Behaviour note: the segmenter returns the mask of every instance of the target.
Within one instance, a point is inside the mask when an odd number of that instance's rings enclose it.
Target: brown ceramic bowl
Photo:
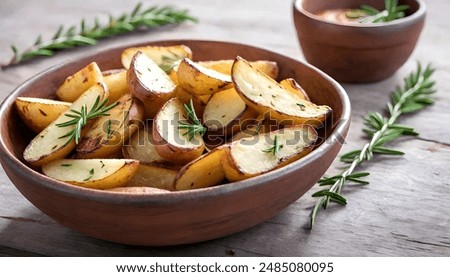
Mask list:
[[[196,60],[234,59],[238,54],[249,60],[262,59],[277,61],[280,68],[280,78],[293,77],[309,92],[313,102],[332,106],[333,116],[326,122],[326,127],[319,130],[322,140],[312,153],[298,161],[275,171],[247,180],[204,189],[178,192],[167,192],[156,194],[151,192],[131,193],[105,191],[82,188],[51,179],[32,169],[23,161],[22,154],[33,135],[20,120],[14,106],[14,100],[19,96],[54,98],[57,86],[67,77],[91,62],[96,61],[102,70],[117,68],[121,67],[120,54],[127,46],[112,49],[53,67],[41,73],[22,84],[5,100],[0,109],[0,146],[2,166],[13,183],[26,198],[43,212],[62,224],[87,235],[97,238],[126,244],[159,246],[184,244],[203,241],[221,237],[246,229],[268,219],[298,199],[315,184],[328,168],[336,156],[347,133],[350,115],[350,103],[344,89],[334,80],[322,72],[311,66],[272,52],[258,48],[239,44],[221,42],[184,40],[182,41],[163,41],[146,43],[157,45],[184,44],[192,48]]]
[[[336,23],[324,20],[315,14],[331,9],[359,8],[363,4],[368,4],[380,10],[384,10],[384,1],[378,0],[341,0],[337,1],[323,0],[294,0],[293,16],[300,44],[306,60],[339,81],[346,82],[369,82],[382,80],[394,74],[397,69],[405,63],[414,49],[424,24],[426,11],[426,7],[422,0],[400,0],[399,4],[408,4],[410,8],[404,18],[385,23],[372,23],[368,24],[356,23]]]

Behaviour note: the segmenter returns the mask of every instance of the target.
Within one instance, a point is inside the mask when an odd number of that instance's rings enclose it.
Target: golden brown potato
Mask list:
[[[52,161],[66,157],[75,147],[75,142],[64,136],[75,129],[75,125],[61,127],[56,125],[72,120],[72,118],[63,113],[34,138],[26,148],[23,155],[25,160],[33,166],[39,166]],[[105,85],[101,82],[90,88],[79,97],[69,108],[71,110],[80,111],[84,107],[92,107],[98,98],[102,100],[108,98],[108,92]]]
[[[166,167],[160,165],[154,164],[146,164],[140,163],[138,170],[134,176],[127,184],[128,187],[150,187],[162,189],[172,191],[174,190],[173,184],[179,169]]]
[[[233,134],[245,129],[247,125],[254,123],[254,119],[259,115],[254,110],[248,107],[238,94],[234,88],[230,88],[213,94],[206,105],[203,115],[203,121],[208,130],[224,135]]]
[[[229,75],[226,75],[211,69],[201,66],[198,64],[187,58],[184,58],[180,63],[177,70],[177,75],[178,81],[180,86],[191,94],[194,95],[210,95],[218,91],[232,87],[231,79]]]
[[[116,102],[119,98],[126,94],[130,92],[127,81],[127,70],[123,69],[115,69],[102,72],[103,77],[103,81],[106,85],[109,91],[109,104]]]
[[[317,105],[302,98],[297,93],[293,93],[287,90],[274,80],[270,78],[266,75],[255,69],[246,61],[240,57],[237,57],[232,68],[232,77],[235,88],[247,105],[262,114],[269,113],[269,117],[284,123],[282,125],[302,124],[306,124],[314,126],[321,126],[327,117],[331,112],[331,108],[324,105]]]
[[[127,187],[119,187],[108,189],[105,190],[113,193],[117,193],[124,194],[122,193],[129,194],[141,195],[146,194],[160,194],[169,192],[167,190],[150,187],[129,187],[125,186]]]
[[[131,93],[136,97],[141,100],[144,105],[145,110],[144,115],[147,118],[153,118],[165,103],[171,98],[175,96],[175,92],[176,86],[168,75],[153,61],[140,51],[138,51],[133,58],[127,73],[127,80]]]
[[[123,145],[122,151],[125,158],[138,160],[142,163],[158,164],[168,166],[172,166],[169,161],[161,157],[157,152],[151,129],[141,128],[135,133],[127,143]]]
[[[182,168],[178,173],[175,178],[174,185],[175,190],[185,190],[202,188],[214,186],[219,184],[225,179],[225,174],[221,164],[221,160],[225,150],[221,147],[219,147],[189,163]]]
[[[182,125],[187,124],[192,124],[182,103],[178,98],[171,98],[161,109],[156,116],[153,122],[153,137],[156,144],[156,149],[160,156],[169,161],[175,164],[185,164],[199,157],[204,152],[204,143],[200,133],[196,133],[191,138],[188,133],[188,130],[183,128]]]
[[[121,58],[122,64],[126,69],[130,68],[130,65],[134,55],[139,51],[143,53],[151,59],[167,73],[168,73],[173,65],[178,62],[184,58],[188,58],[192,59],[192,52],[190,48],[184,45],[175,45],[171,46],[150,46],[134,47],[125,49],[122,53]]]
[[[278,77],[279,69],[277,63],[273,61],[261,60],[255,61],[248,61],[252,66],[257,69],[264,73],[273,79],[277,79]],[[234,60],[216,60],[212,61],[199,61],[198,64],[207,68],[215,70],[219,72],[227,75],[231,75],[231,70]]]
[[[27,126],[35,132],[38,133],[40,132],[48,126],[70,107],[71,103],[53,100],[37,98],[25,97],[18,97],[15,101],[16,107],[20,117]]]
[[[76,148],[77,154],[77,158],[106,158],[113,154],[121,151],[123,143],[129,139],[139,127],[142,123],[143,113],[143,107],[139,100],[135,98],[130,94],[126,94],[120,98],[117,106],[108,111],[108,115],[99,117],[93,122],[91,127],[85,132]]]
[[[297,125],[252,137],[245,138],[236,141],[224,147],[224,153],[221,161],[226,177],[230,181],[236,181],[250,178],[283,166],[301,158],[310,152],[315,145],[318,135],[314,128],[307,125]]]
[[[88,89],[92,86],[99,82],[103,81],[103,75],[96,62],[93,62],[88,65],[77,72],[71,76],[67,77],[61,86],[57,89],[56,94],[61,101],[73,102],[82,94]]]
[[[307,101],[311,101],[305,90],[292,78],[288,78],[281,81],[280,84],[282,87],[292,92],[293,93],[298,94],[299,97],[302,98]]]
[[[60,181],[66,182],[71,184],[88,188],[99,189],[108,189],[123,186],[133,177],[137,170],[140,162],[134,160],[120,159],[89,159],[85,160],[67,159],[62,159],[51,162],[43,166],[42,170],[45,175]]]

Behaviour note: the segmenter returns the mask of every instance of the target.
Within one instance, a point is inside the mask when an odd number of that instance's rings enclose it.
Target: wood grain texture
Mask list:
[[[59,225],[31,205],[13,186],[1,169],[0,174],[0,255],[15,256],[41,255],[50,256],[329,256],[450,256],[450,170],[450,131],[448,127],[450,104],[450,41],[448,35],[449,24],[446,16],[450,3],[446,0],[427,0],[428,14],[425,27],[413,56],[394,76],[381,82],[359,85],[344,85],[351,99],[353,119],[347,142],[342,151],[358,148],[366,142],[361,130],[363,117],[367,112],[383,110],[391,90],[402,81],[402,77],[413,69],[417,61],[434,64],[438,91],[435,96],[436,104],[424,111],[401,119],[401,123],[413,126],[420,132],[419,138],[406,139],[392,145],[408,154],[400,158],[379,157],[365,167],[371,174],[368,179],[372,183],[365,187],[345,188],[349,203],[346,207],[332,206],[328,211],[320,213],[315,228],[311,231],[307,230],[308,216],[314,201],[310,196],[317,188],[313,189],[292,205],[273,218],[253,228],[225,238],[198,244],[167,248],[130,247],[89,238]],[[166,27],[148,32],[141,32],[104,40],[94,47],[84,47],[64,52],[52,58],[38,60],[0,72],[0,99],[4,99],[16,86],[37,73],[55,64],[125,43],[133,43],[153,39],[201,39],[233,41],[262,47],[302,60],[291,16],[291,1],[250,0],[238,1],[170,1],[163,2],[191,10],[200,20],[198,24],[187,24],[176,27]],[[14,42],[22,49],[33,43],[38,33],[51,37],[60,23],[75,24],[82,18],[91,18],[96,15],[117,14],[130,8],[133,4],[108,0],[96,1],[86,5],[84,1],[19,1],[5,0],[0,2],[0,62],[10,59],[9,45]],[[329,175],[338,172],[339,161],[329,169]],[[146,1],[146,5],[157,4],[159,1]]]

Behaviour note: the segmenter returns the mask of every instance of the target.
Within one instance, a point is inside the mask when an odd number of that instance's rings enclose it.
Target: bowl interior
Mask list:
[[[309,15],[314,15],[323,11],[333,9],[358,9],[362,5],[369,5],[379,10],[384,10],[384,1],[376,0],[346,0],[334,1],[308,0],[295,0],[295,6],[298,11],[305,13],[309,13]],[[406,12],[406,16],[411,15],[418,11],[420,6],[419,1],[415,0],[400,0],[398,5],[408,5],[411,7]],[[314,16],[315,19],[323,20],[318,17]]]

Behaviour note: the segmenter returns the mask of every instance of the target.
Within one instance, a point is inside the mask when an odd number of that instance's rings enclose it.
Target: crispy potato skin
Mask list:
[[[186,58],[192,59],[192,50],[188,46],[182,45],[173,45],[171,46],[148,46],[127,48],[122,52],[121,57],[122,64],[125,69],[129,69],[132,60],[134,55],[139,51],[143,52],[145,54],[159,65],[164,67],[167,63],[163,57],[169,57],[169,59],[176,61],[176,60]]]
[[[178,67],[177,74],[178,81],[180,86],[191,94],[200,96],[203,95],[210,95],[218,91],[226,89],[233,87],[229,76],[221,73],[214,70],[208,69],[198,64],[187,58],[184,58],[180,63]]]
[[[101,71],[96,62],[91,63],[77,72],[73,75],[66,78],[66,79],[56,91],[56,95],[63,101],[69,102],[73,102],[82,94],[92,86],[99,82],[103,81],[103,76]]]
[[[273,79],[277,79],[279,72],[278,64],[274,61],[260,60],[255,61],[249,61],[250,64],[255,68],[267,75]],[[231,71],[234,60],[215,60],[211,61],[202,61],[198,62],[199,65],[215,70],[219,72],[227,75],[231,75]]]
[[[165,87],[148,87],[144,82],[146,78],[145,77],[147,73],[142,73],[143,69],[141,69],[142,63],[145,63],[145,59],[149,59],[142,52],[138,51],[133,58],[130,67],[127,72],[127,81],[129,89],[134,96],[141,100],[144,106],[144,118],[153,118],[167,101],[175,96],[176,85],[172,82]],[[158,78],[166,78],[169,82],[171,79],[162,70],[152,67],[160,77]]]
[[[189,163],[182,168],[178,173],[175,178],[174,183],[174,190],[181,190],[198,189],[217,185],[221,183],[225,177],[225,174],[221,164],[221,159],[223,155],[224,151],[223,147],[219,147]]]
[[[147,163],[140,163],[139,167],[136,173],[131,180],[127,183],[126,187],[150,187],[171,191],[175,190],[174,189],[173,183],[177,174],[179,170],[178,168],[171,167],[166,167],[162,165]]]
[[[68,102],[54,101],[54,103],[41,102],[37,99],[24,97],[18,97],[15,102],[16,108],[23,122],[31,129],[38,134],[40,132],[48,126],[70,107],[71,103]]]
[[[114,69],[102,72],[103,78],[104,83],[105,83],[109,90],[109,104],[116,102],[120,98],[124,95],[130,92],[127,81],[127,70],[123,69]]]
[[[122,145],[126,141],[138,130],[140,121],[142,123],[143,115],[143,106],[140,101],[129,94],[126,94],[119,99],[119,104],[111,110],[109,112],[110,116],[97,118],[97,120],[81,139],[76,149],[77,153],[77,158],[87,159],[88,158],[105,158],[121,151]],[[113,126],[118,126],[116,130],[115,128],[110,135],[105,131],[105,124],[109,119],[115,122]]]
[[[281,86],[290,91],[293,93],[297,94],[299,96],[303,99],[307,101],[311,101],[308,95],[304,89],[292,78],[289,78],[282,80],[280,83]]]

